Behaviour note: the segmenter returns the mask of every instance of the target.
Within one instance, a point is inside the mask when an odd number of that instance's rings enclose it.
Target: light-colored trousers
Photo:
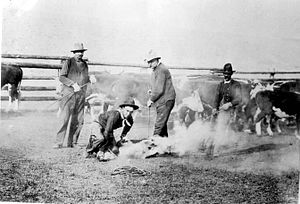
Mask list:
[[[70,128],[69,130],[67,146],[71,147],[77,143],[80,132],[83,126],[84,120],[84,111],[85,93],[81,91],[72,94],[68,97],[63,98],[60,102],[59,106],[61,111],[59,115],[59,126],[56,138],[56,144],[61,145],[63,145],[64,139],[66,135],[69,122],[69,120],[71,120],[70,124]]]

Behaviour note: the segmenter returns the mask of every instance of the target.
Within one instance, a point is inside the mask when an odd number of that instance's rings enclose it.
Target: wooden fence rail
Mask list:
[[[32,62],[28,62],[20,61],[22,62],[14,61],[5,62],[4,63],[2,59],[2,64],[10,65],[14,66],[18,66],[22,68],[37,69],[55,69],[59,71],[62,67],[62,62],[71,57],[67,56],[55,56],[35,55],[13,54],[2,54],[2,58],[21,59],[51,60],[59,60],[58,63],[48,63]],[[144,64],[134,64],[124,63],[102,62],[94,62],[90,61],[86,58],[84,58],[88,65],[93,66],[119,67],[140,68],[144,69],[149,68]],[[177,70],[204,71],[210,71],[211,74],[222,74],[222,68],[202,67],[175,66],[167,66],[171,69]],[[260,71],[252,72],[240,71],[236,71],[237,74],[249,74],[253,75],[260,74],[264,75],[266,74],[273,78],[277,74],[292,74],[290,75],[300,74],[300,71],[293,71],[289,72],[285,71]],[[21,90],[26,91],[54,91],[56,87],[50,86],[22,86]],[[53,93],[53,96],[25,96],[20,100],[27,101],[43,101],[56,100]],[[24,76],[23,79],[26,80],[54,80],[56,77],[46,76]],[[1,100],[8,100],[8,96],[1,96]],[[189,75],[195,77],[198,75]]]
[[[21,86],[21,90],[24,91],[55,91],[56,89],[56,87],[52,86]],[[8,89],[7,85],[6,87],[3,87],[3,90],[8,90]]]
[[[2,54],[2,58],[23,59],[32,59],[53,60],[65,60],[71,57],[67,56],[55,56],[35,55],[14,54]],[[84,58],[88,65],[106,66],[117,67],[122,67],[143,68],[147,68],[149,67],[145,65],[147,64],[134,64],[124,63],[104,62],[92,62],[90,61],[86,58]],[[10,65],[14,65],[22,67],[31,68],[43,68],[56,69],[60,69],[62,65],[56,65],[52,66],[52,64],[33,63],[19,62],[11,62]],[[171,69],[196,70],[210,70],[215,71],[220,70],[219,68],[197,67],[173,66],[168,67]]]
[[[55,56],[35,55],[13,54],[2,54],[2,58],[23,59],[33,59],[56,60],[65,60],[71,57],[67,56]],[[3,62],[1,63],[18,66],[26,68],[30,68],[51,69],[61,69],[61,64],[34,63],[22,62]],[[90,61],[86,58],[83,60],[86,60],[88,65],[95,66],[100,66],[121,67],[144,68],[149,68],[144,64],[134,64],[126,63],[104,62],[94,62]],[[221,73],[222,69],[220,68],[206,67],[199,67],[193,66],[195,67],[179,66],[169,66],[169,69],[186,70],[198,70],[211,71],[211,73]],[[300,71],[253,71],[255,72],[248,71],[250,72],[244,71],[238,71],[235,73],[240,74],[267,74],[271,75],[280,74],[300,74]]]
[[[62,67],[62,65],[60,64],[53,64],[37,63],[20,62],[2,62],[3,66],[4,65],[18,66],[24,68],[29,68],[46,69],[61,69]]]
[[[53,96],[27,96],[25,97],[21,97],[21,101],[53,101],[57,100],[57,98]],[[6,100],[6,101],[8,100],[8,96],[1,96],[1,101]]]
[[[65,56],[53,56],[37,55],[32,55],[16,54],[2,54],[2,58],[11,58],[28,59],[37,59],[54,60],[65,60],[71,57]]]

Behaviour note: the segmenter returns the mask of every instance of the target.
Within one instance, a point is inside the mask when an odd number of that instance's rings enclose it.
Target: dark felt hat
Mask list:
[[[223,74],[233,74],[235,72],[232,68],[232,67],[231,63],[226,63],[223,68]]]
[[[118,106],[122,108],[122,107],[129,106],[133,108],[135,110],[139,109],[139,106],[135,105],[135,102],[133,98],[129,98],[127,99],[121,104]]]

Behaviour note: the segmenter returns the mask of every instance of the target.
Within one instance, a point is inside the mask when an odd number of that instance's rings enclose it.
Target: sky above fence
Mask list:
[[[205,67],[221,67],[227,62],[231,62],[237,71],[247,71],[300,70],[300,1],[296,0],[182,0],[66,0],[6,0],[1,2],[4,7],[2,14],[2,53],[32,54],[47,55],[70,55],[74,42],[83,42],[88,49],[86,56],[92,61],[112,62],[142,64],[147,51],[154,48],[161,56],[164,62],[169,65]]]

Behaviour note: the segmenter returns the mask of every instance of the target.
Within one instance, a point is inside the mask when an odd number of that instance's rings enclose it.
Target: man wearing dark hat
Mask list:
[[[235,71],[232,70],[232,66],[229,62],[223,66],[223,72],[224,80],[218,85],[217,90],[214,106],[213,113],[214,116],[219,112],[217,121],[216,126],[217,124],[217,131],[215,136],[208,148],[207,155],[208,158],[212,158],[214,155],[214,151],[220,147],[220,146],[225,144],[230,141],[230,134],[228,134],[229,128],[233,123],[235,111],[235,107],[240,104],[242,100],[241,93],[241,86],[239,82],[230,78]]]
[[[103,113],[99,115],[98,120],[99,125],[100,129],[100,138],[96,138],[96,135],[91,135],[86,150],[88,154],[87,156],[93,155],[95,152],[99,161],[105,161],[105,154],[107,151],[112,152],[117,156],[119,152],[119,148],[115,139],[114,134],[114,130],[123,127],[123,129],[120,137],[122,141],[132,127],[134,121],[133,120],[132,113],[139,108],[135,103],[134,98],[129,98],[121,104],[117,110],[111,110]]]
[[[70,51],[74,53],[74,56],[66,60],[63,65],[60,73],[59,80],[62,84],[61,94],[61,98],[59,100],[60,113],[59,118],[59,128],[57,134],[54,148],[61,148],[67,131],[69,120],[71,119],[67,145],[68,147],[72,147],[77,144],[78,138],[84,122],[84,105],[86,93],[87,85],[89,82],[94,83],[96,82],[94,77],[89,78],[87,63],[82,59],[84,52],[88,49],[85,49],[82,43],[75,43],[73,49]]]
[[[172,78],[170,73],[168,69],[160,61],[161,57],[156,54],[153,50],[150,50],[146,59],[145,60],[153,71],[151,75],[151,85],[150,98],[147,103],[148,108],[154,104],[156,105],[156,110],[157,114],[156,119],[154,130],[154,136],[168,137],[168,133],[167,124],[170,114],[174,106],[175,102],[176,95],[174,87],[172,82]]]
[[[228,63],[224,65],[223,70],[224,81],[223,81],[218,85],[217,92],[214,105],[215,111],[222,111],[222,110],[226,111],[232,109],[238,105],[241,101],[242,100],[241,95],[241,87],[240,83],[235,80],[231,79],[232,75],[235,71],[232,70],[232,64]]]

